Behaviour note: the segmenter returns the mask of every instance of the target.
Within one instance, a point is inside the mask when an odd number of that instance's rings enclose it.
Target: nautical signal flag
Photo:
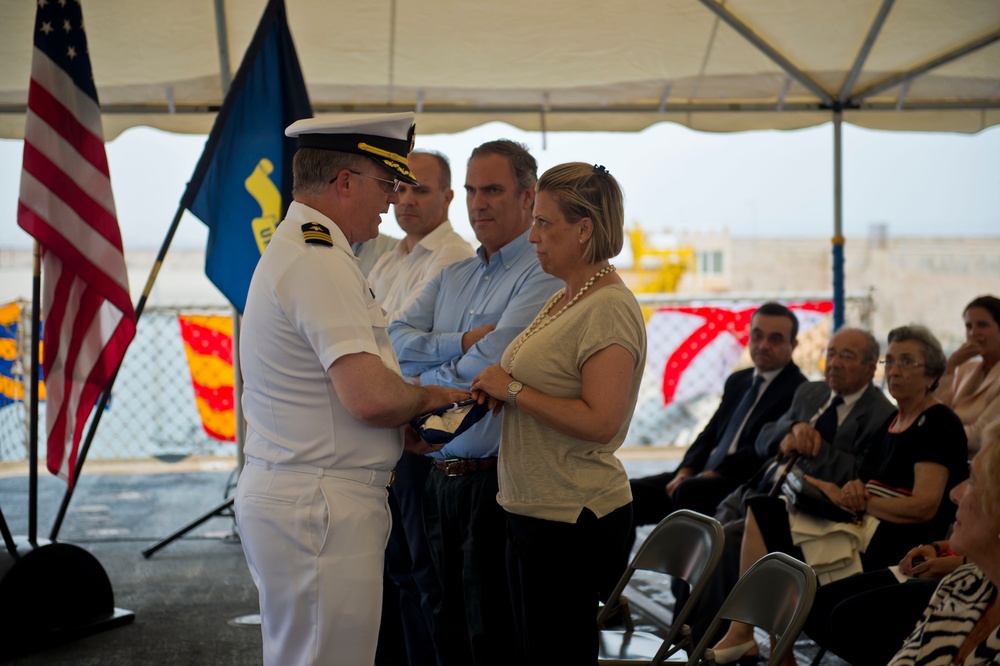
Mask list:
[[[647,338],[658,341],[656,345],[651,345],[648,356],[650,366],[659,370],[664,405],[685,401],[706,393],[721,392],[726,378],[735,368],[749,340],[750,320],[760,303],[733,302],[701,306],[665,306],[657,310],[650,319],[647,328]],[[827,318],[834,308],[831,300],[785,303],[798,319],[800,336]]]
[[[36,239],[42,254],[42,317],[45,322],[43,370],[47,388],[47,460],[49,470],[74,483],[77,450],[88,416],[101,393],[112,380],[135,333],[135,315],[131,302],[121,239],[110,182],[98,98],[91,67],[80,2],[38,2],[34,27],[34,43],[25,130],[22,176],[18,208],[18,224]]]
[[[22,385],[15,371],[18,354],[18,335],[20,311],[19,305],[16,302],[0,305],[0,409],[15,402],[23,400],[23,392]]]
[[[235,441],[234,382],[233,353],[233,318],[216,315],[179,315],[179,324],[191,375],[195,402],[205,432],[214,439],[222,441]]]
[[[250,281],[258,261],[291,200],[292,180],[292,160],[296,147],[296,139],[285,137],[283,129],[295,121],[313,115],[287,22],[283,0],[270,0],[223,104],[181,203],[209,228],[205,273],[241,314],[244,309]]]
[[[0,305],[0,408],[24,400],[24,363],[18,363],[24,356],[22,347],[25,343],[21,331],[21,307],[17,301]],[[39,400],[44,401],[46,396],[41,374],[39,370]],[[44,344],[40,344],[40,354],[44,356]]]

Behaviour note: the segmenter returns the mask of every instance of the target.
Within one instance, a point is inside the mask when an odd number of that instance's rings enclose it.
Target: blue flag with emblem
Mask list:
[[[270,0],[221,108],[181,203],[209,228],[205,273],[241,314],[244,309],[250,281],[258,261],[291,200],[292,180],[292,158],[296,149],[296,139],[284,137],[284,128],[295,121],[312,115],[305,84],[287,23],[284,0]]]

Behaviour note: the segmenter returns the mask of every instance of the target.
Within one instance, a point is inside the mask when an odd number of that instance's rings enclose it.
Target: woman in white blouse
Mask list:
[[[981,446],[983,427],[1000,417],[1000,298],[990,295],[984,295],[975,299],[968,304],[963,313],[967,341],[949,356],[945,373],[936,392],[937,397],[958,415],[965,427],[970,455],[979,450]]]

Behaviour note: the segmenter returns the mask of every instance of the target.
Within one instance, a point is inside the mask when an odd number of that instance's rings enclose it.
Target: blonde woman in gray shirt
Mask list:
[[[599,602],[617,581],[606,580],[621,557],[631,522],[631,495],[627,475],[615,454],[625,437],[635,407],[646,354],[645,324],[639,304],[608,261],[622,250],[624,238],[623,196],[618,182],[603,166],[571,162],[551,168],[538,180],[530,238],[543,270],[566,283],[506,350],[499,365],[490,366],[472,381],[473,395],[503,415],[503,431],[499,455],[499,502],[508,515],[507,566],[518,637],[525,664],[547,663],[597,664],[598,632],[595,620]]]

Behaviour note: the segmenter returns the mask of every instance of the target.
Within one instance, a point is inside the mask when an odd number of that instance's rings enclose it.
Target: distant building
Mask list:
[[[869,319],[880,342],[894,326],[915,322],[929,326],[949,351],[965,341],[960,309],[976,296],[989,293],[1000,294],[1000,237],[936,238],[891,237],[887,223],[871,224],[869,237],[849,237],[845,244],[845,291],[850,294],[870,294],[874,306]],[[639,292],[655,271],[658,256],[674,260],[684,250],[692,257],[686,270],[678,279],[673,293],[677,298],[733,294],[775,297],[832,292],[832,247],[827,238],[734,238],[724,231],[693,233],[658,232],[645,234],[645,254],[642,266],[629,265],[630,256],[623,252],[621,271],[629,286]]]

